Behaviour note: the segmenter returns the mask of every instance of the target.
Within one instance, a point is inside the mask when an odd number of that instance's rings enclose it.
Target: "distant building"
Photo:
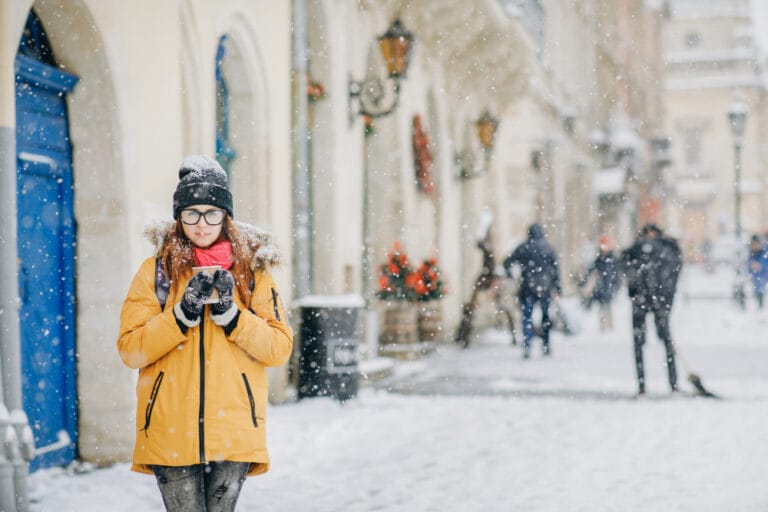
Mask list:
[[[735,258],[732,242],[736,219],[735,161],[734,142],[727,116],[732,101],[738,96],[747,104],[749,113],[742,144],[740,185],[742,230],[744,234],[763,230],[768,220],[766,206],[766,178],[765,105],[766,99],[765,62],[754,38],[749,0],[675,0],[670,3],[670,17],[664,32],[664,76],[666,129],[672,141],[672,165],[666,172],[670,224],[680,236],[687,259],[700,261],[704,247],[726,243]]]

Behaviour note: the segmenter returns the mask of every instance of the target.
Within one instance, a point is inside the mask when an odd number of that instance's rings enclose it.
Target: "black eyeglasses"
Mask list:
[[[223,222],[226,215],[226,211],[218,209],[208,210],[203,212],[193,209],[185,209],[181,211],[180,216],[182,222],[187,225],[197,225],[202,217],[204,217],[207,224],[212,226],[219,225]]]

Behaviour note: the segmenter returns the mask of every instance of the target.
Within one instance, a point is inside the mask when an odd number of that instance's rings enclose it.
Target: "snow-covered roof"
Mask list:
[[[762,192],[763,188],[762,184],[756,180],[742,180],[740,184],[740,191],[744,194],[758,194]]]
[[[645,144],[635,130],[625,126],[618,126],[611,131],[610,137],[611,145],[619,149],[633,149],[636,154],[641,154],[645,149]]]
[[[749,4],[748,0],[734,1],[710,0],[671,0],[671,12],[674,19],[708,19],[726,17],[733,17],[748,18],[750,15]]]
[[[685,200],[706,200],[710,199],[716,195],[717,189],[714,182],[707,180],[687,180],[676,182],[674,186],[678,196]]]
[[[691,89],[734,88],[740,87],[744,88],[759,87],[763,84],[761,76],[753,73],[745,73],[738,75],[719,75],[717,76],[709,75],[698,77],[688,77],[672,78],[664,80],[664,86],[666,90],[687,90]]]
[[[596,172],[593,177],[593,189],[596,194],[601,195],[609,195],[620,194],[624,192],[626,179],[626,169],[619,167],[603,168]]]
[[[665,53],[664,60],[667,65],[674,64],[709,63],[726,62],[741,60],[755,60],[759,58],[759,52],[757,47],[753,46],[740,46],[742,47],[718,49],[689,49]]]

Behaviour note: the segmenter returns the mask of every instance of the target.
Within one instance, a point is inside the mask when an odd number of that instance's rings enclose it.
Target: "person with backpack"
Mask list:
[[[534,223],[528,228],[528,239],[517,247],[505,260],[503,265],[508,277],[512,277],[512,269],[515,264],[520,266],[520,282],[518,294],[522,315],[523,345],[523,358],[529,358],[531,342],[535,332],[533,321],[533,312],[537,303],[541,311],[541,327],[542,351],[545,356],[551,355],[550,338],[550,331],[552,324],[549,314],[551,299],[553,295],[560,295],[561,291],[559,275],[559,263],[555,251],[545,238],[544,230],[541,225]]]
[[[600,326],[601,331],[613,328],[611,305],[617,291],[621,283],[620,265],[617,257],[610,244],[610,240],[606,235],[599,238],[599,253],[592,263],[588,266],[578,284],[580,288],[585,287],[593,273],[595,275],[594,282],[590,295],[586,300],[587,307],[596,302],[599,306]]]
[[[167,511],[234,511],[245,477],[266,472],[270,468],[265,435],[268,385],[266,367],[286,364],[292,351],[293,336],[269,268],[280,260],[269,234],[233,220],[233,203],[226,173],[216,161],[203,155],[184,158],[179,171],[179,181],[173,196],[173,222],[151,228],[148,233],[158,252],[144,261],[132,281],[122,308],[117,348],[125,365],[139,370],[137,386],[136,437],[131,470],[154,475]]]
[[[642,227],[637,237],[631,246],[622,251],[621,258],[632,306],[632,321],[635,361],[638,381],[638,397],[643,396],[646,391],[643,355],[643,347],[645,343],[645,325],[647,313],[653,314],[658,337],[664,344],[666,351],[666,362],[669,384],[672,392],[678,391],[675,352],[670,330],[670,314],[682,265],[682,255],[677,241],[673,238],[666,236],[656,224],[648,224]]]
[[[759,308],[763,309],[765,289],[768,282],[768,248],[758,235],[753,235],[750,240],[748,262],[748,271],[752,282],[754,295]]]

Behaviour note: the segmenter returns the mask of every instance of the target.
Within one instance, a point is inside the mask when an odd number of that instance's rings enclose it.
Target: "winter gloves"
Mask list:
[[[200,321],[200,316],[203,309],[205,300],[209,298],[213,290],[214,284],[214,278],[206,272],[199,272],[190,279],[184,292],[182,299],[174,308],[174,312],[178,323],[182,324],[188,328],[198,325]],[[182,328],[182,331],[186,332],[186,328]]]
[[[231,273],[225,270],[217,270],[213,276],[206,272],[199,272],[190,279],[181,300],[174,308],[175,320],[184,334],[189,327],[194,327],[200,323],[200,317],[205,304],[215,289],[219,295],[219,301],[211,304],[211,319],[218,325],[223,326],[227,335],[236,327],[239,311],[233,301],[234,279]]]
[[[231,273],[226,270],[217,270],[214,275],[213,284],[219,295],[219,302],[211,304],[211,319],[218,325],[224,327],[227,335],[229,334],[236,324],[239,311],[237,307],[233,302],[234,279]]]

